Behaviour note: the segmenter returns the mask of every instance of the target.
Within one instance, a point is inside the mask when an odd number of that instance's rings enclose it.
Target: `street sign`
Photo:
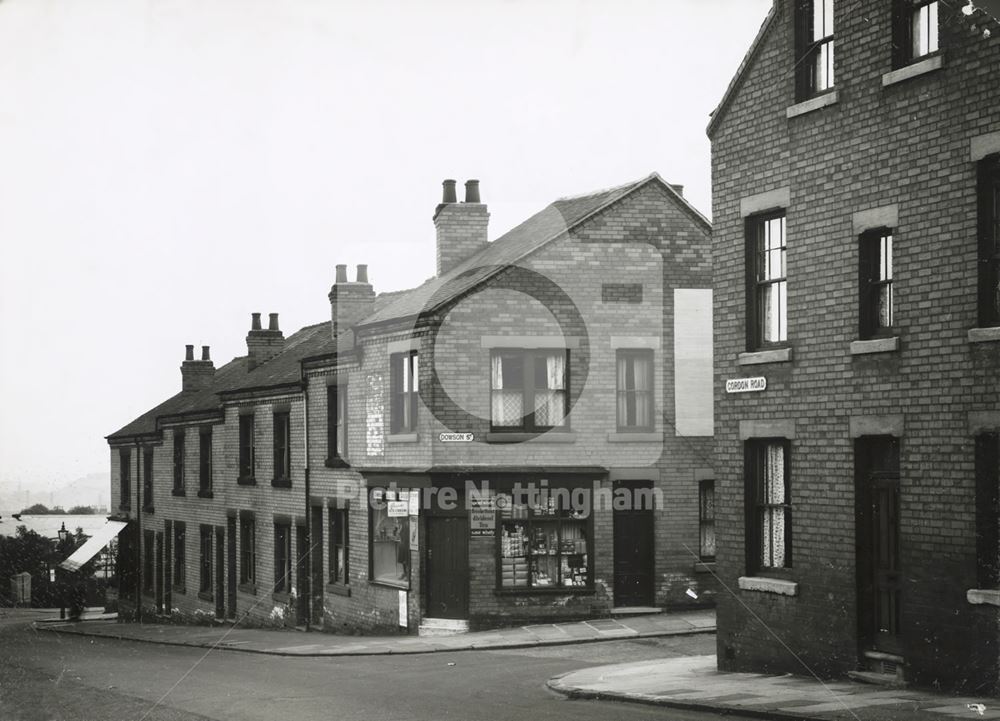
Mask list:
[[[765,377],[753,377],[749,378],[728,379],[726,382],[726,393],[732,393],[752,392],[765,391],[767,383]]]
[[[474,434],[470,432],[443,432],[439,434],[439,441],[444,442],[470,442],[474,440]]]

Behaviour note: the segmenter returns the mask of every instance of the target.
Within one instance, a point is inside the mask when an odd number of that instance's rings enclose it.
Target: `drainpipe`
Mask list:
[[[137,547],[139,551],[137,559],[138,571],[136,576],[137,580],[136,598],[137,602],[136,613],[136,621],[141,624],[142,616],[143,562],[145,550],[143,546],[144,540],[142,534],[141,522],[142,504],[142,494],[141,457],[140,444],[137,439],[135,443],[136,453],[136,507]]]
[[[306,570],[305,581],[302,585],[306,594],[306,630],[311,631],[311,619],[313,599],[312,586],[313,561],[312,563],[313,545],[310,500],[310,475],[309,452],[308,416],[309,408],[308,381],[303,377],[303,391],[304,407],[303,411],[304,427],[303,439],[304,445],[304,481],[305,503],[305,520],[307,547]]]

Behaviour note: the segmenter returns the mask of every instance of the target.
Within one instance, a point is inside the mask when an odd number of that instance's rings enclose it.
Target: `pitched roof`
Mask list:
[[[709,221],[657,174],[653,173],[644,178],[623,185],[586,194],[557,200],[500,237],[441,276],[431,278],[416,288],[402,293],[397,298],[361,321],[358,325],[362,326],[408,318],[439,308],[461,296],[500,271],[503,267],[513,264],[567,233],[587,219],[652,181],[661,184],[696,221],[710,229]]]
[[[741,85],[747,71],[761,45],[763,39],[775,18],[777,7],[776,2],[770,8],[758,32],[746,53],[735,74],[728,85],[720,102],[710,115],[710,120],[706,130],[707,135],[711,137],[724,114],[737,89]]]

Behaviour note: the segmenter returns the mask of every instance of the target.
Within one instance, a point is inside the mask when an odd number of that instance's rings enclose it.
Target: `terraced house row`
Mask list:
[[[712,566],[715,552],[709,224],[673,186],[654,175],[617,188],[557,201],[490,243],[487,211],[476,180],[466,182],[464,202],[457,202],[455,181],[447,181],[435,213],[437,274],[409,291],[376,294],[362,265],[351,280],[341,265],[329,295],[329,318],[284,337],[277,315],[253,315],[245,355],[216,368],[206,347],[199,356],[188,345],[180,392],[109,436],[114,505],[127,526],[121,537],[120,602],[124,612],[330,629],[376,630],[480,627],[535,619],[587,617],[618,609],[713,604]]]
[[[777,0],[708,126],[712,143],[715,301],[716,444],[720,578],[733,592],[718,603],[718,660],[722,669],[860,677],[889,683],[903,680],[979,694],[997,691],[1000,588],[998,573],[1000,384],[1000,25],[971,3],[918,0]]]

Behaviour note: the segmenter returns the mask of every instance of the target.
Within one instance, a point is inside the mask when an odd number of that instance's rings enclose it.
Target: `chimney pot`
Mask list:
[[[194,345],[185,345],[186,350],[185,361],[194,361]]]
[[[202,346],[202,361],[210,361],[210,347],[206,345],[207,346]]]
[[[684,185],[682,184],[671,184],[672,189],[679,195],[683,197]]]
[[[457,202],[456,189],[456,181],[452,179],[447,179],[442,182],[443,188],[442,203],[445,204]]]
[[[251,330],[261,330],[261,313],[257,312],[252,313],[252,325]]]
[[[480,203],[479,180],[467,180],[465,184],[465,203]]]
[[[348,282],[347,275],[347,264],[337,264],[336,267],[336,278],[335,283],[344,283]]]
[[[269,331],[279,331],[278,313],[269,313]]]
[[[357,264],[357,274],[356,278],[358,283],[368,283],[368,276],[367,272],[368,268],[367,264]]]

